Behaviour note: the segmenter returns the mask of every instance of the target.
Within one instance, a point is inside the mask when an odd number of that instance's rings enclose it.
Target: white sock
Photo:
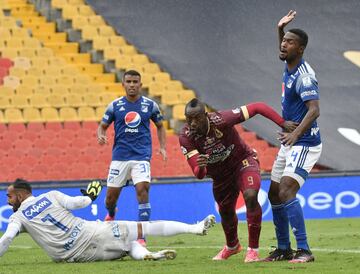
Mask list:
[[[248,247],[247,250],[247,251],[252,250],[256,251],[257,253],[259,250],[259,248],[252,248]]]
[[[172,236],[174,235],[187,233],[194,234],[201,233],[202,231],[202,225],[196,224],[192,225],[180,222],[172,221],[158,221],[154,222],[142,222],[143,228],[143,235],[146,236]]]
[[[131,244],[130,253],[129,251],[129,256],[135,260],[143,260],[145,256],[146,255],[150,253],[150,251],[148,250],[136,241],[132,241]]]

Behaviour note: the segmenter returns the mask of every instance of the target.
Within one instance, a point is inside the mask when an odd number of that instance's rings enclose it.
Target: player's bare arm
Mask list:
[[[290,146],[294,145],[299,138],[300,137],[310,128],[312,124],[320,115],[319,101],[317,100],[310,100],[305,103],[308,109],[308,110],[304,118],[299,125],[293,132],[289,133],[283,132],[279,132],[280,137],[278,138],[282,144],[286,146]]]
[[[278,23],[278,31],[279,43],[279,47],[280,47],[282,40],[285,34],[284,30],[285,26],[291,22],[295,17],[296,15],[296,11],[292,10],[290,10],[287,15],[286,14],[283,18],[282,17]]]
[[[166,143],[166,131],[162,121],[160,121],[156,123],[155,124],[157,128],[157,134],[160,146],[160,147],[159,151],[162,156],[163,160],[165,161],[167,160]]]
[[[97,140],[100,145],[102,145],[107,144],[108,140],[107,142],[106,130],[108,129],[109,125],[103,122],[100,122],[100,125],[98,126],[97,133]]]

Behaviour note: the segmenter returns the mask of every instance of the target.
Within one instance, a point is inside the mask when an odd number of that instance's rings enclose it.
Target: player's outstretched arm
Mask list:
[[[107,142],[106,130],[108,129],[109,125],[103,122],[100,122],[100,123],[97,130],[97,140],[100,145],[103,145],[107,143],[108,141]]]
[[[159,142],[160,147],[159,151],[162,156],[163,160],[165,161],[167,160],[166,143],[166,131],[164,125],[162,121],[158,121],[160,122],[155,123],[157,130],[157,134]]]
[[[287,15],[286,14],[283,18],[282,17],[278,23],[278,29],[279,47],[280,47],[282,40],[285,34],[284,30],[285,26],[291,22],[295,17],[296,15],[296,11],[292,10],[290,10]]]
[[[19,225],[16,223],[9,223],[9,224],[6,231],[2,236],[0,239],[0,257],[7,251],[11,243],[18,233],[19,233],[20,229]]]

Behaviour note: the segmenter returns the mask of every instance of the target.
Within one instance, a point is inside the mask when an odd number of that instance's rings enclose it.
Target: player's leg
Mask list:
[[[259,261],[259,241],[261,228],[262,216],[262,209],[258,201],[258,193],[260,188],[261,182],[260,170],[259,169],[258,162],[251,157],[244,160],[242,166],[239,170],[237,184],[243,195],[247,210],[246,215],[247,215],[248,233],[248,237],[249,241],[248,246],[247,253],[245,258],[245,262],[254,262]]]
[[[289,222],[287,214],[284,203],[282,203],[279,197],[279,187],[281,178],[286,165],[286,154],[290,147],[281,146],[276,159],[273,165],[271,176],[271,183],[268,195],[272,208],[273,218],[273,222],[275,227],[275,231],[277,240],[277,248],[269,254],[270,255],[263,260],[269,262],[274,261],[291,260],[293,257],[293,253],[290,246],[289,227]]]
[[[221,222],[225,236],[226,240],[226,244],[223,248],[217,255],[213,257],[213,260],[225,260],[231,256],[240,252],[241,250],[241,246],[238,239],[237,228],[238,224],[238,220],[235,209],[236,205],[237,198],[239,194],[238,190],[236,188],[235,182],[221,182],[224,184],[217,184],[215,181],[213,184],[213,191],[214,197],[218,205],[219,211],[221,218]],[[227,180],[233,180],[231,177]]]
[[[161,250],[156,252],[152,252],[147,249],[141,245],[141,244],[136,241],[132,241],[129,253],[129,255],[132,259],[137,260],[170,260],[175,259],[176,255],[176,251],[174,250]]]
[[[304,183],[310,171],[320,157],[322,146],[320,145],[315,147],[293,146],[288,153],[287,162],[279,187],[279,195],[280,201],[284,204],[292,230],[295,236],[297,244],[297,251],[294,257],[295,258],[289,262],[296,263],[310,262],[315,260],[311,252],[307,241],[307,237],[303,212],[299,201],[296,197],[297,192]]]
[[[105,203],[106,208],[108,212],[107,216],[105,217],[105,221],[111,221],[115,219],[117,201],[121,192],[122,187],[126,184],[129,174],[130,167],[128,162],[120,161],[112,161],[109,169],[109,173],[107,179],[107,189]]]

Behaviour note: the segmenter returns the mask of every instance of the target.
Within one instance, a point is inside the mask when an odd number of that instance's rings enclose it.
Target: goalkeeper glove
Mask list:
[[[95,180],[91,182],[88,185],[86,190],[84,189],[80,189],[81,193],[85,196],[86,196],[90,197],[92,201],[96,201],[95,200],[98,196],[100,193],[102,188],[101,183],[102,182],[98,181]]]

